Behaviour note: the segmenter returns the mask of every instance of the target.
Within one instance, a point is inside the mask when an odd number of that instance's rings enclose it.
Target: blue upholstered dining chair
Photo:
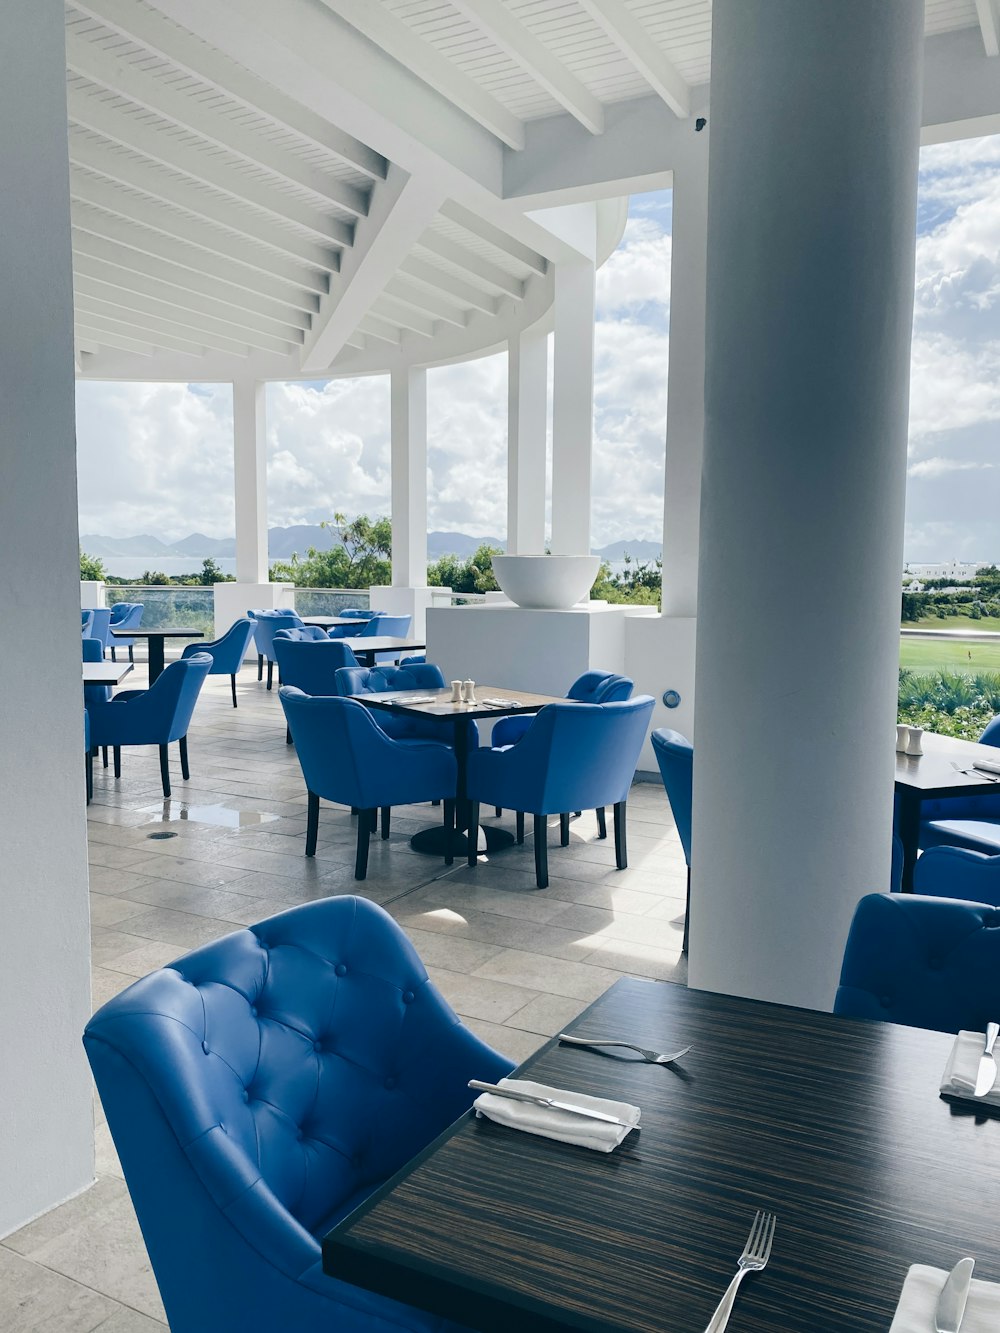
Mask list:
[[[273,652],[278,665],[280,682],[298,689],[310,696],[334,695],[338,693],[336,679],[338,668],[357,666],[357,659],[348,645],[331,640],[322,629],[312,626],[305,626],[299,629],[281,630],[275,633],[272,643]],[[292,744],[292,733],[286,726],[286,742]]]
[[[84,1043],[173,1333],[240,1333],[253,1328],[300,1333],[446,1333],[456,1326],[407,1306],[405,1285],[395,1301],[323,1274],[321,1237],[471,1106],[470,1078],[495,1082],[512,1071],[512,1063],[466,1029],[436,988],[402,930],[381,908],[362,898],[342,896],[305,904],[215,941],[134,983],[98,1010],[86,1027]]]
[[[90,636],[101,643],[102,649],[106,650],[109,645],[111,619],[112,613],[110,608],[98,607],[91,610],[91,619],[89,631]]]
[[[342,697],[400,691],[425,692],[444,688],[445,682],[439,667],[434,664],[411,663],[404,666],[346,667],[336,672],[336,692]],[[450,744],[452,740],[452,729],[435,720],[379,710],[372,715],[383,731],[397,739],[430,739]],[[478,729],[474,720],[468,719],[467,724],[467,748],[478,748]]]
[[[111,620],[109,628],[109,637],[112,660],[117,661],[116,653],[119,648],[128,648],[129,662],[134,662],[134,639],[126,637],[116,638],[110,635],[111,630],[139,629],[141,623],[144,607],[144,603],[117,603],[111,609]]]
[[[395,740],[382,730],[364,705],[349,698],[310,696],[284,685],[279,693],[309,795],[305,856],[316,855],[320,798],[340,803],[358,811],[355,877],[360,880],[366,878],[369,846],[379,808],[382,812],[382,837],[389,836],[389,810],[391,806],[443,799],[448,864],[452,862],[450,835],[454,828],[457,762],[450,746],[429,740]]]
[[[379,636],[405,638],[410,630],[412,619],[409,615],[397,616],[380,613],[378,616],[366,621],[355,637],[361,638]],[[387,651],[375,653],[375,664],[394,663],[400,657],[398,652]]]
[[[379,618],[388,613],[360,608],[344,608],[337,612],[338,616],[358,622],[354,625],[332,626],[329,631],[329,637],[334,638],[354,637],[358,635],[364,623],[374,618]]]
[[[664,727],[653,731],[650,738],[687,866],[686,908],[682,952],[688,953],[691,888],[691,842],[693,795],[693,747],[690,741],[679,732]]]
[[[848,937],[834,1009],[840,1015],[886,1021],[947,1032],[981,1031],[1000,1014],[1000,910],[984,903],[909,894],[870,894],[858,902]]]
[[[94,615],[93,610],[81,610],[81,625],[82,635],[85,639],[91,637],[91,633]]]
[[[200,641],[187,645],[181,653],[181,661],[200,653],[208,654],[212,659],[212,666],[208,674],[230,675],[233,708],[237,707],[236,676],[241,668],[254,631],[254,622],[248,618],[240,618],[218,639],[210,641]]]
[[[472,751],[468,757],[467,790],[471,802],[470,827],[478,826],[480,803],[516,810],[533,815],[536,880],[539,889],[548,885],[547,816],[573,810],[613,805],[617,867],[622,870],[627,864],[625,816],[627,798],[653,708],[653,698],[645,694],[632,700],[601,704],[565,702],[547,705],[535,716],[532,725],[516,745],[500,749],[484,748]],[[476,863],[476,839],[469,838],[469,864]]]
[[[969,848],[990,855],[1000,854],[1000,787],[995,791],[979,791],[969,795],[950,798],[928,799],[921,802],[919,848],[926,849],[945,845]],[[979,737],[979,743],[1000,748],[1000,716],[992,719]]]
[[[914,870],[913,887],[914,894],[943,898],[954,898],[1000,906],[1000,855],[988,855],[964,848],[942,845],[928,849],[919,856]]]
[[[303,628],[303,622],[295,612],[290,610],[271,610],[265,609],[253,612],[254,626],[253,635],[258,654],[258,682],[263,678],[263,664],[267,662],[267,689],[271,690],[274,659],[273,648],[273,637],[277,631]]]
[[[171,795],[167,746],[174,741],[179,742],[182,775],[185,780],[189,777],[187,733],[198,696],[213,662],[208,654],[196,653],[190,657],[170,664],[148,690],[122,690],[109,701],[89,706],[92,746],[108,746],[113,748],[115,778],[121,777],[121,746],[158,745],[163,794],[166,799]]]

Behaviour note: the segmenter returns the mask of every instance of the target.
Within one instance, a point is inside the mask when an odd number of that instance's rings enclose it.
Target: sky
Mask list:
[[[1000,165],[1000,136],[926,148],[921,153],[917,244],[905,555],[909,561],[1000,560]],[[233,533],[231,395],[227,385],[137,384],[80,381],[78,389],[80,532],[121,536],[150,532],[169,542],[198,531],[220,538]],[[633,197],[622,242],[597,275],[592,539],[595,546],[631,539],[661,540],[669,319],[670,191]],[[270,526],[320,522],[334,513],[389,512],[389,392],[387,376],[307,384],[270,384],[268,391],[268,513]],[[504,539],[506,530],[506,357],[502,354],[428,372],[428,529]]]

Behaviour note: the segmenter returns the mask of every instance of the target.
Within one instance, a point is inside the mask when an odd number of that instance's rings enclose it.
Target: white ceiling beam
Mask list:
[[[196,294],[216,304],[244,311],[283,326],[289,325],[305,329],[311,326],[310,313],[319,309],[319,298],[313,294],[305,295],[296,300],[281,301],[216,276],[207,264],[205,271],[197,271],[92,234],[74,227],[73,234],[74,268],[126,286],[135,286],[135,279],[142,277],[165,291],[175,290]],[[243,283],[250,281],[249,271],[243,278]]]
[[[138,328],[130,323],[124,324],[120,321],[109,321],[101,315],[80,307],[76,313],[76,324],[84,333],[105,345],[145,355],[145,347],[150,347],[153,356],[158,348],[200,358],[207,349],[186,339],[178,339],[162,333],[152,334],[147,330],[137,337]]]
[[[397,327],[369,313],[358,325],[358,330],[366,336],[396,346],[401,343],[402,331]]]
[[[591,134],[600,135],[604,128],[604,109],[602,104],[566,66],[516,18],[501,0],[451,0],[452,4],[467,17],[587,129]]]
[[[95,351],[103,346],[115,348],[145,357],[152,357],[156,350],[152,344],[145,343],[116,334],[97,329],[92,326],[77,320],[75,327],[77,335],[88,351]]]
[[[448,200],[440,211],[443,216],[510,256],[540,275],[547,273],[547,260],[536,251],[512,237],[500,228],[453,200]]]
[[[84,320],[93,317],[99,318],[102,325],[114,329],[118,327],[128,336],[140,336],[172,350],[196,351],[200,353],[204,349],[213,349],[244,357],[250,351],[247,343],[206,331],[194,331],[174,320],[164,320],[152,315],[128,310],[85,294],[75,296],[75,306]]]
[[[117,57],[70,31],[67,35],[67,63],[69,68],[87,79],[188,130],[194,134],[288,181],[343,207],[344,193],[339,182],[273,144],[255,130],[245,128],[207,101],[181,91],[170,82],[147,72],[136,64]]]
[[[152,200],[126,193],[109,183],[78,171],[71,171],[70,182],[71,196],[115,216],[136,222],[213,254],[234,259],[265,275],[275,275],[321,295],[329,289],[329,272],[289,262],[266,248],[240,242],[237,237],[205,225],[173,210],[160,207]],[[87,226],[92,213],[74,213],[74,222],[79,226]]]
[[[224,258],[175,240],[163,233],[127,219],[112,216],[77,199],[73,206],[74,248],[92,256],[154,274],[163,265],[165,281],[176,274],[178,286],[187,281],[197,283],[196,290],[210,290],[205,281],[216,281],[227,290],[237,293],[236,303],[242,305],[245,299],[315,313],[319,307],[319,291],[327,290],[329,278],[321,274],[322,286],[312,291],[303,290],[300,280],[294,281],[271,274],[266,275],[234,258]],[[244,307],[255,310],[256,304]]]
[[[280,125],[310,143],[336,156],[372,179],[384,179],[388,164],[382,156],[270,85],[263,83],[227,57],[212,49],[147,5],[139,6],[132,0],[76,0],[74,7],[116,32],[155,52],[180,69]],[[367,200],[364,191],[345,192],[343,206],[363,217],[367,211]],[[355,197],[354,206],[346,201]]]
[[[424,40],[382,5],[371,0],[321,0],[326,6],[461,110],[513,149],[524,148],[524,123],[432,45]]]
[[[509,274],[496,265],[463,247],[450,239],[428,230],[421,235],[418,243],[420,247],[461,268],[505,294],[520,300],[524,298],[525,282]]]
[[[395,301],[383,291],[372,308],[371,315],[385,319],[393,324],[428,338],[433,338],[435,330],[435,321],[419,314],[409,305]]]
[[[374,190],[370,216],[358,226],[355,247],[344,253],[340,275],[331,282],[330,293],[322,302],[311,333],[306,340],[301,363],[304,371],[324,371],[329,368],[349,334],[353,332],[443,202],[441,192],[432,182],[409,177],[397,168],[391,166],[387,180]]]
[[[470,283],[411,254],[399,266],[400,274],[410,278],[434,292],[441,291],[467,306],[492,316],[498,313],[498,300],[494,295]]]
[[[442,295],[440,287],[436,292],[396,277],[387,282],[384,289],[384,295],[392,297],[394,301],[410,306],[426,314],[460,328],[467,326],[469,318],[468,310],[452,303]]]
[[[581,5],[674,113],[682,119],[690,116],[690,88],[671,61],[627,7],[623,0],[577,0]]]
[[[70,163],[85,168],[103,177],[217,224],[235,233],[268,246],[305,264],[333,272],[337,267],[337,252],[322,245],[317,245],[271,219],[197,185],[189,183],[103,143],[73,133],[69,138]],[[330,223],[333,230],[343,224]],[[353,228],[347,228],[347,233],[353,237]]]
[[[353,348],[357,350],[362,351],[367,347],[367,342],[363,334],[358,333],[354,333],[345,340],[345,346]]]
[[[221,159],[217,150],[207,152],[191,146],[176,136],[154,128],[148,123],[72,86],[67,91],[68,112],[71,123],[92,131],[165,167],[244,203],[308,230],[325,242],[333,239],[339,244],[351,244],[354,225],[338,220],[338,226],[331,227],[331,221],[321,210],[297,199]]]
[[[175,286],[143,273],[91,258],[76,251],[73,262],[74,276],[101,285],[107,293],[115,289],[132,294],[134,298],[147,297],[156,302],[185,311],[192,315],[216,319],[240,329],[253,328],[290,343],[301,343],[310,323],[309,316],[297,311],[289,311],[289,320],[233,307],[203,292]]]
[[[985,53],[987,57],[996,57],[1000,52],[1000,26],[998,26],[998,15],[995,0],[975,0],[977,15],[982,36]]]

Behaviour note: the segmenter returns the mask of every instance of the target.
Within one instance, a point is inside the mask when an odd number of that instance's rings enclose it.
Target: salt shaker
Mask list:
[[[905,752],[909,742],[910,728],[904,724],[896,724],[896,752],[901,753]]]
[[[911,727],[908,728],[909,735],[905,753],[910,756],[919,756],[923,754],[922,741],[923,729],[919,727]]]
[[[475,682],[471,679],[466,679],[462,684],[462,697],[464,701],[471,704],[476,702],[475,695]]]
[[[451,700],[454,702],[460,702],[463,697],[463,684],[461,680],[454,680],[450,682],[451,692]]]

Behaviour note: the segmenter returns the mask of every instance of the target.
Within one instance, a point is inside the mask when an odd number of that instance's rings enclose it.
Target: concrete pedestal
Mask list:
[[[89,609],[105,606],[105,592],[106,586],[103,581],[81,580],[80,584],[81,604],[81,609]]]

